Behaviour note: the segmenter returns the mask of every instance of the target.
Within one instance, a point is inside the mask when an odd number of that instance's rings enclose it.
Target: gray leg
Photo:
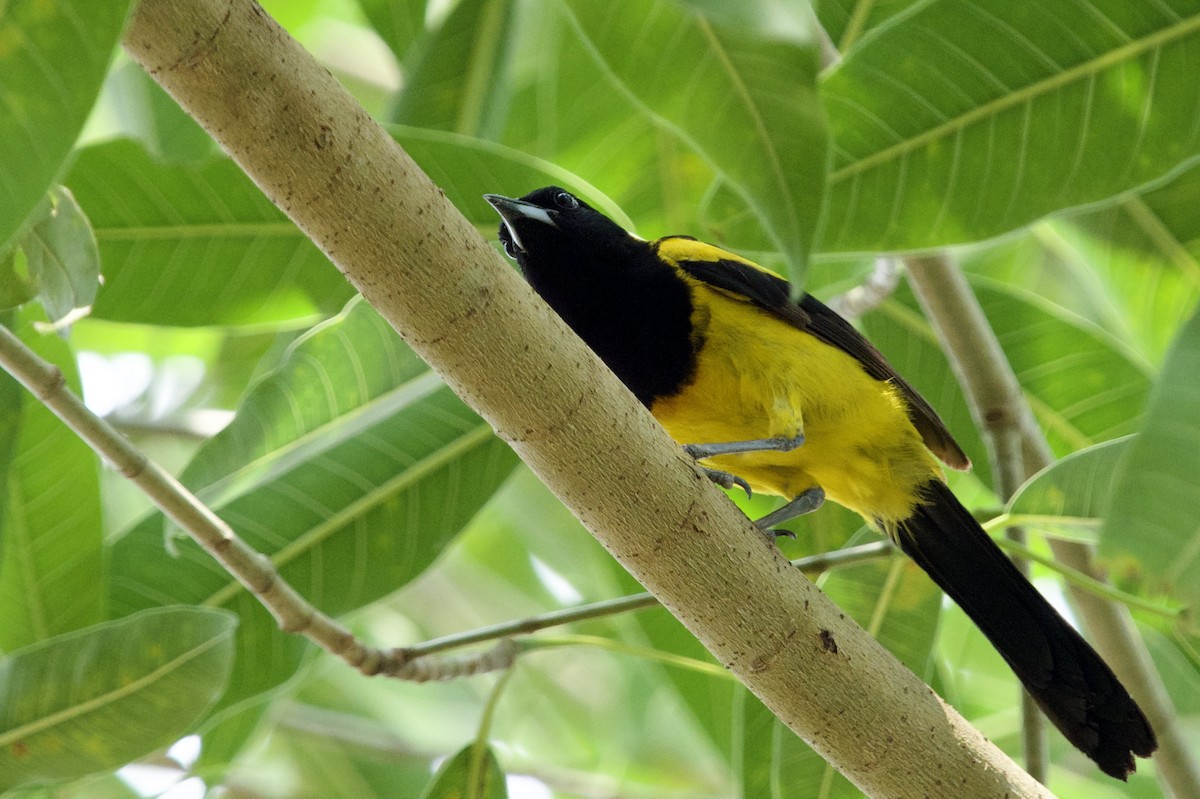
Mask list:
[[[726,442],[707,444],[690,444],[683,447],[684,451],[698,460],[721,455],[738,454],[762,451],[773,451],[788,452],[800,446],[805,440],[802,433],[793,438],[776,437],[734,442]]]
[[[770,530],[773,526],[814,511],[822,505],[825,499],[825,493],[821,487],[814,487],[806,490],[778,509],[757,520],[755,524],[761,529]]]

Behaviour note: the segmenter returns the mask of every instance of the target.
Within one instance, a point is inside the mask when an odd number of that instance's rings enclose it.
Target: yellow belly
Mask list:
[[[692,320],[705,335],[694,379],[682,393],[655,401],[650,411],[680,444],[734,441],[805,434],[805,443],[791,452],[759,452],[709,458],[705,464],[744,478],[754,490],[790,498],[818,485],[830,499],[885,525],[909,517],[915,503],[917,487],[942,472],[909,419],[901,394],[888,383],[871,378],[851,356],[732,296],[695,284],[697,310]]]

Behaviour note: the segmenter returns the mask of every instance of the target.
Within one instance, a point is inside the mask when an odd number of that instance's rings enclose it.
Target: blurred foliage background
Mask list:
[[[992,492],[987,452],[933,333],[904,284],[857,321],[938,410],[977,465],[952,485],[984,517],[1006,512],[1035,531],[1098,543],[1128,601],[1194,750],[1200,750],[1200,653],[1193,609],[1200,594],[1200,325],[1194,314],[1200,290],[1200,0],[1034,4],[989,0],[674,2],[670,0],[274,0],[263,5],[358,97],[491,241],[497,221],[480,196],[563,184],[646,236],[689,232],[781,269],[826,300],[864,283],[880,254],[945,248],[962,263],[1060,461],[1003,507]],[[554,498],[355,294],[329,262],[118,47],[128,3],[12,0],[0,12],[0,319],[63,373],[72,389],[215,508],[313,602],[377,645],[403,645],[640,590]],[[602,797],[852,797],[860,794],[768,714],[662,609],[603,616],[529,637],[510,673],[425,685],[368,679],[276,630],[266,611],[6,375],[0,386],[0,790],[27,797]],[[885,558],[821,575],[821,586],[1002,748],[1019,757],[1018,686],[996,652],[913,565]],[[1150,799],[1164,794],[1148,761],[1126,785],[1107,779],[1052,730],[1050,787],[1061,797]],[[791,558],[870,540],[858,517],[827,505],[780,544]],[[1039,565],[1033,578],[1061,606],[1061,575]],[[491,778],[468,794],[465,775],[478,767]]]

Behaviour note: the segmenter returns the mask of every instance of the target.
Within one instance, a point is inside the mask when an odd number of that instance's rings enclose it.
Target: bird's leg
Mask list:
[[[801,445],[805,441],[802,433],[792,438],[776,437],[742,441],[683,445],[683,451],[695,459],[700,460],[720,455],[739,454],[761,451],[776,451],[787,452]],[[700,467],[713,482],[727,489],[736,485],[742,488],[748,496],[753,495],[749,485],[744,479],[724,471],[704,467]]]
[[[762,451],[773,451],[788,452],[802,445],[805,439],[803,434],[799,434],[793,438],[777,437],[741,441],[704,444],[694,444],[684,445],[683,450],[695,459],[700,460],[720,455],[738,454]]]
[[[776,525],[816,510],[825,502],[825,491],[817,485],[802,492],[780,508],[755,521],[755,525],[765,532],[769,532],[777,538],[784,535],[794,538],[794,534],[784,530],[777,530],[771,529]]]

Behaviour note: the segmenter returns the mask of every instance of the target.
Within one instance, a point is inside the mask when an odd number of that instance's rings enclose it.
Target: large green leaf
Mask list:
[[[814,0],[814,5],[822,26],[838,51],[845,53],[862,39],[864,34],[897,15],[929,0]]]
[[[1142,429],[1131,445],[1115,484],[1110,509],[1101,532],[1101,553],[1144,580],[1150,587],[1169,591],[1187,606],[1200,602],[1200,526],[1195,522],[1200,505],[1200,387],[1200,314],[1196,314],[1183,328],[1171,348],[1148,404]]]
[[[0,161],[0,255],[7,251],[24,220],[63,170],[65,161],[96,98],[131,5],[130,0],[41,2],[37,0],[10,0],[0,6],[0,153],[6,154]]]
[[[1108,313],[1103,318],[1106,328],[1122,337],[1155,363],[1160,362],[1179,328],[1187,321],[1200,298],[1200,217],[1194,211],[1200,201],[1200,167],[1192,166],[1158,188],[1125,198],[1122,202],[1071,216],[1053,224],[1052,246],[1079,266],[1076,271],[1095,281]]]
[[[12,650],[104,619],[105,579],[99,481],[100,461],[93,451],[33,395],[21,389],[19,394],[4,392],[20,402],[12,407],[18,418],[7,482],[0,484],[0,503],[5,506],[0,518],[0,611],[0,650]],[[27,306],[19,313],[14,331],[37,354],[61,370],[71,391],[79,393],[79,379],[71,349],[59,336],[35,333],[32,323],[42,318],[35,306]],[[0,373],[0,382],[14,383],[6,373]],[[8,416],[9,407],[2,407],[0,415]]]
[[[633,221],[639,234],[651,238],[671,233],[692,233],[723,241],[720,230],[702,228],[694,211],[713,177],[712,168],[680,137],[655,122],[623,87],[613,82],[588,49],[581,46],[577,29],[564,5],[554,1],[518,5],[514,35],[519,38],[510,67],[513,74],[507,126],[503,141],[515,149],[536,156],[584,179],[618,202]],[[517,182],[519,195],[542,185],[532,176]],[[602,210],[625,224],[608,206]],[[757,237],[763,238],[761,225],[754,227]],[[738,208],[745,209],[745,201],[737,197]]]
[[[139,140],[155,158],[170,163],[197,163],[216,155],[217,144],[207,132],[157,83],[136,63],[127,61],[114,70],[107,81],[106,90],[125,133]]]
[[[499,223],[495,210],[481,198],[484,193],[521,194],[543,185],[560,184],[577,191],[596,207],[626,226],[633,226],[618,205],[583,178],[555,164],[496,143],[451,132],[394,125],[387,129],[463,214],[482,228],[494,239]]]
[[[1092,446],[1066,456],[1031,477],[1011,498],[1006,509],[1009,514],[1022,517],[1020,522],[1025,525],[1033,524],[1058,536],[1095,543],[1098,529],[1110,506],[1114,479],[1132,438],[1124,437]]]
[[[445,130],[483,138],[496,138],[504,128],[507,92],[506,50],[512,39],[513,4],[511,0],[461,0],[439,27],[422,38],[419,49],[408,59],[404,83],[391,116],[394,121],[408,125]]]
[[[972,275],[971,284],[1054,450],[1062,454],[1133,432],[1150,387],[1150,366],[1109,334],[1093,324],[1025,290]],[[933,337],[927,326],[917,315],[916,302],[907,286],[863,321],[889,357],[900,367],[923,336]],[[876,336],[877,316],[902,324],[909,332],[893,326]],[[925,394],[938,409],[943,408],[937,394]],[[974,448],[968,444],[968,452],[974,457]],[[983,463],[976,459],[977,470]]]
[[[509,449],[403,345],[388,325],[364,302],[354,300],[344,313],[321,325],[291,346],[279,366],[253,387],[232,424],[203,450],[183,476],[251,546],[270,557],[285,579],[323,611],[337,616],[396,590],[422,572],[491,495],[517,461]],[[164,550],[162,517],[149,517],[113,548],[114,608],[119,612],[176,601],[228,607],[241,616],[236,677],[220,706],[240,732],[223,752],[228,756],[253,725],[237,717],[241,703],[274,688],[294,672],[308,646],[302,639],[280,633],[269,615],[213,559],[190,541],[174,542],[178,557],[170,560]]]
[[[793,278],[801,282],[823,195],[826,146],[822,115],[813,90],[816,68],[816,48],[718,25],[667,0],[649,2],[567,3],[586,42],[613,80],[630,93],[638,110],[682,138],[737,190],[787,261]]]
[[[157,163],[141,146],[129,141],[115,141],[85,148],[65,180],[91,220],[100,248],[106,282],[93,307],[95,317],[117,321],[177,326],[258,324],[333,314],[353,293],[353,289],[302,232],[277,209],[231,160],[217,157],[195,167]]]
[[[977,240],[1006,232],[1052,212],[1109,198],[1160,178],[1200,151],[1200,96],[1193,89],[1195,65],[1200,57],[1200,0],[1167,0],[1152,3],[1100,0],[1074,3],[1015,3],[1008,0],[941,0],[917,7],[861,42],[829,76],[821,87],[835,147],[821,245],[823,251],[903,250]]]
[[[420,39],[425,32],[426,0],[358,0],[358,4],[371,25],[389,47],[397,59],[402,61],[406,59],[412,45]]]
[[[107,622],[41,642],[0,659],[0,791],[28,781],[60,781],[116,767],[176,741],[217,698],[225,686],[232,661],[232,632],[237,620],[228,612],[180,607],[152,609],[118,621]]]

